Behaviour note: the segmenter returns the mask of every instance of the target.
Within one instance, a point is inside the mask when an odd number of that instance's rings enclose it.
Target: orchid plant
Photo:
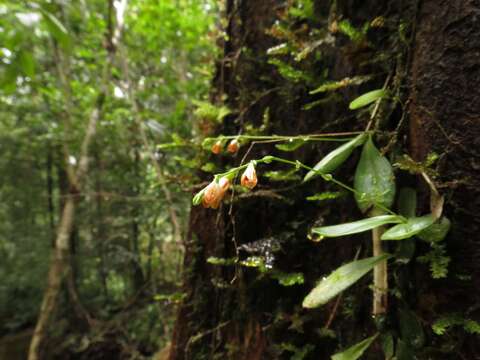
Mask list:
[[[290,151],[310,141],[339,141],[344,143],[328,154],[315,165],[311,167],[300,162],[273,156],[265,156],[216,175],[210,184],[196,194],[192,201],[194,205],[202,204],[206,208],[217,209],[237,174],[243,171],[240,184],[251,191],[258,183],[256,169],[260,164],[281,163],[308,171],[302,182],[307,182],[318,176],[343,188],[352,193],[360,211],[366,215],[364,219],[337,225],[312,228],[313,233],[318,235],[317,241],[329,237],[337,237],[372,231],[372,240],[373,256],[348,263],[340,267],[324,278],[317,285],[304,299],[303,308],[316,308],[326,303],[359,280],[373,269],[373,317],[383,318],[387,312],[388,284],[387,261],[394,256],[383,252],[383,241],[408,239],[415,236],[432,242],[442,240],[448,232],[450,222],[442,216],[443,199],[425,172],[421,174],[430,186],[432,197],[431,213],[419,217],[415,216],[415,207],[409,211],[398,214],[392,210],[396,194],[396,184],[393,168],[388,160],[376,147],[373,139],[375,132],[370,129],[380,102],[387,94],[383,88],[364,94],[350,103],[350,109],[354,110],[369,105],[373,105],[370,121],[364,132],[356,133],[316,134],[293,136],[223,136],[216,138],[207,138],[204,142],[204,147],[209,148],[215,154],[221,153],[227,141],[230,141],[226,148],[228,152],[235,153],[239,150],[241,142],[251,141],[284,143]],[[346,161],[356,148],[362,146],[362,151],[355,173],[353,186],[344,183],[333,177],[332,173]],[[360,356],[376,338],[377,334],[334,356],[350,353]],[[386,225],[394,225],[387,230]]]

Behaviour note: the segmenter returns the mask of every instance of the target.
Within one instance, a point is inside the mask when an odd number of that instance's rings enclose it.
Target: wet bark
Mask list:
[[[386,75],[366,86],[347,88],[318,107],[305,111],[302,105],[320,99],[308,93],[309,88],[284,80],[268,62],[267,49],[280,43],[267,30],[283,15],[287,4],[281,1],[244,1],[226,2],[227,41],[223,44],[224,56],[218,63],[211,99],[215,104],[226,94],[228,107],[235,110],[215,133],[231,135],[244,132],[247,126],[261,127],[268,108],[270,134],[295,134],[363,130],[366,125],[348,111],[348,101],[362,93],[382,86],[389,73],[395,86],[405,87],[402,103],[393,109],[382,108],[380,117],[383,133],[378,135],[379,146],[390,148],[394,142],[400,152],[409,152],[419,162],[432,150],[440,154],[437,185],[446,198],[445,212],[454,225],[448,239],[448,253],[453,256],[450,274],[473,274],[471,282],[459,281],[454,275],[444,281],[433,280],[425,266],[414,261],[400,269],[389,270],[388,286],[406,296],[399,299],[390,294],[387,323],[382,325],[399,332],[398,310],[406,307],[413,310],[424,325],[430,346],[441,346],[442,339],[431,335],[430,326],[442,313],[470,309],[470,317],[478,319],[475,308],[479,296],[473,290],[478,286],[479,180],[477,174],[479,167],[479,95],[480,69],[478,57],[480,36],[479,5],[477,1],[366,1],[336,1],[334,6],[315,0],[316,27],[333,29],[340,19],[347,18],[357,27],[382,15],[391,28],[398,28],[400,23],[411,25],[412,41],[404,53],[397,45],[389,47],[385,29],[372,30],[373,43],[379,37],[378,48],[350,44],[338,33],[333,47],[322,47],[322,60],[305,64],[305,70],[315,73],[328,68],[330,78],[337,80],[372,72]],[[307,311],[300,307],[303,298],[319,279],[343,263],[353,260],[358,249],[361,258],[371,256],[372,250],[367,234],[336,241],[324,240],[316,244],[307,239],[308,230],[315,225],[339,223],[362,217],[349,197],[324,205],[305,201],[305,197],[319,192],[336,190],[319,181],[296,187],[278,191],[281,186],[260,176],[259,191],[246,195],[235,195],[232,205],[228,202],[218,211],[192,207],[184,263],[184,303],[179,307],[169,360],[212,359],[220,354],[230,359],[289,359],[293,353],[283,348],[312,349],[304,359],[327,359],[336,351],[363,339],[378,330],[371,319],[371,302],[370,279],[364,279],[338,299],[317,310]],[[207,262],[208,257],[233,258],[259,254],[246,251],[258,245],[271,252],[275,268],[288,272],[303,272],[306,284],[286,288],[251,268],[214,266]],[[333,147],[323,144],[299,149],[292,157],[308,164],[314,164]],[[469,335],[455,344],[454,356],[466,359],[478,357],[478,346]],[[347,182],[351,181],[357,158],[355,154],[335,175]],[[248,160],[276,153],[274,146],[262,145],[251,149]],[[212,158],[225,168],[238,165],[246,150],[242,149],[236,158]],[[396,52],[391,64],[382,68],[368,60]],[[428,212],[428,189],[419,180],[418,189],[424,189],[418,213]],[[368,360],[385,358],[380,345],[376,342],[367,355]],[[399,186],[412,184],[412,178],[404,174],[398,176]],[[337,338],[319,335],[319,330],[324,327],[334,331]],[[417,246],[417,256],[426,253],[426,244]],[[292,26],[299,34],[305,27],[300,21]],[[282,250],[276,252],[266,244],[277,243]],[[394,244],[383,244],[390,253],[395,251]],[[434,353],[433,358],[449,358],[443,353]],[[270,191],[276,196],[264,196],[261,190]],[[200,173],[204,180],[209,181],[209,174]],[[402,107],[408,99],[410,106]]]
[[[411,74],[411,104],[409,109],[410,121],[410,146],[412,156],[418,161],[424,161],[431,151],[439,154],[437,185],[446,198],[445,214],[452,222],[452,229],[448,238],[448,253],[453,259],[449,270],[451,274],[467,274],[469,279],[464,282],[452,277],[445,281],[429,282],[426,291],[437,300],[433,303],[419,302],[419,310],[428,316],[436,313],[457,311],[479,321],[480,317],[478,306],[480,299],[477,289],[480,285],[480,180],[480,101],[480,5],[480,1],[442,1],[426,0],[420,3]],[[480,358],[480,349],[474,335],[466,338],[461,351],[466,358]]]

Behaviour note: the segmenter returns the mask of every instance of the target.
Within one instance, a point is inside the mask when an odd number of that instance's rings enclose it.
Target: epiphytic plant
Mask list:
[[[292,151],[310,141],[343,141],[342,145],[328,154],[315,165],[311,167],[300,162],[269,155],[249,162],[214,176],[213,181],[193,198],[193,205],[201,204],[216,209],[235,178],[242,171],[241,185],[249,189],[254,188],[257,183],[256,166],[278,162],[308,171],[302,181],[307,182],[318,176],[352,193],[359,209],[366,217],[362,219],[337,225],[312,228],[312,232],[318,236],[317,241],[327,238],[346,236],[368,231],[372,231],[372,257],[352,261],[340,267],[321,280],[317,285],[304,299],[303,308],[315,308],[323,305],[355,283],[373,269],[373,304],[372,315],[380,321],[388,311],[388,282],[387,261],[394,256],[383,251],[383,242],[409,239],[416,236],[432,243],[440,241],[447,235],[450,223],[442,214],[443,200],[427,174],[420,165],[417,169],[431,188],[431,213],[419,217],[415,216],[415,191],[401,191],[399,201],[412,204],[398,214],[392,210],[396,194],[396,185],[393,167],[388,160],[376,147],[373,139],[375,132],[370,129],[378,105],[387,94],[383,88],[364,94],[351,102],[350,109],[355,110],[371,104],[375,104],[369,124],[364,132],[356,133],[314,134],[295,136],[223,136],[205,139],[203,146],[216,154],[220,153],[227,142],[231,141],[226,150],[232,153],[236,152],[241,143],[252,141],[259,142],[278,142],[277,148],[284,151]],[[338,180],[332,175],[350,156],[356,148],[362,146],[361,156],[356,168],[353,187]],[[376,338],[377,334],[349,348],[342,353],[334,355],[331,359],[358,359]]]

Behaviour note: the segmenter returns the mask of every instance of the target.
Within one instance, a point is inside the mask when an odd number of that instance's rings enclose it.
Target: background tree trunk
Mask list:
[[[301,63],[303,71],[317,75],[328,67],[331,80],[374,73],[386,75],[365,86],[346,88],[330,98],[322,97],[323,105],[305,110],[304,105],[320,99],[307,93],[312,88],[284,79],[268,62],[267,49],[279,44],[270,30],[276,21],[285,17],[288,1],[226,1],[227,39],[224,44],[224,56],[218,63],[212,94],[213,103],[227,95],[227,105],[234,110],[215,133],[230,135],[245,132],[248,126],[260,127],[268,113],[267,133],[272,134],[300,134],[362,130],[366,125],[348,111],[348,101],[365,92],[382,86],[389,72],[403,102],[409,99],[409,107],[382,108],[378,120],[386,131],[378,135],[380,145],[397,146],[410,151],[415,160],[422,161],[431,150],[440,154],[437,184],[446,198],[445,213],[452,220],[453,228],[447,240],[448,254],[453,257],[448,280],[433,280],[425,266],[413,261],[389,275],[394,281],[390,288],[403,294],[398,298],[391,296],[387,324],[377,324],[382,329],[388,328],[400,337],[406,338],[400,314],[406,308],[414,311],[426,334],[426,346],[416,348],[417,354],[434,358],[478,358],[480,349],[473,336],[461,334],[448,353],[442,352],[443,339],[431,333],[431,324],[447,311],[458,311],[478,320],[478,298],[474,290],[478,284],[478,238],[480,218],[478,162],[479,122],[478,83],[480,79],[478,53],[480,37],[479,3],[475,1],[362,1],[338,0],[331,5],[321,1],[314,1],[315,20],[300,20],[292,25],[292,33],[300,37],[315,28],[335,35],[333,46],[320,45],[322,60]],[[179,308],[173,336],[170,360],[227,358],[232,359],[287,359],[294,355],[307,359],[327,359],[335,352],[375,332],[375,325],[371,319],[371,294],[367,278],[346,292],[344,298],[316,310],[301,310],[302,300],[318,279],[342,264],[353,259],[358,248],[362,258],[372,253],[367,236],[314,243],[307,239],[308,229],[317,224],[333,224],[362,217],[350,196],[337,200],[334,206],[305,202],[305,197],[314,193],[334,189],[318,180],[295,188],[280,186],[261,177],[259,189],[271,191],[277,196],[263,196],[261,190],[248,196],[235,195],[233,202],[216,211],[192,207],[184,263],[184,291],[187,297]],[[303,272],[306,284],[289,287],[280,286],[275,280],[259,276],[256,270],[215,266],[206,262],[209,256],[228,258],[236,256],[238,250],[240,257],[269,253],[274,257],[274,267],[285,272]],[[364,43],[350,44],[338,31],[339,22],[345,18],[358,29],[366,22],[385,22],[378,30],[372,29],[366,34],[375,48]],[[301,148],[293,157],[307,164],[315,164],[332,146],[324,144]],[[273,146],[257,144],[247,157],[253,159],[277,152]],[[339,172],[339,177],[351,181],[356,159],[355,155]],[[417,188],[423,193],[419,208],[428,212],[428,189],[419,181]],[[245,149],[233,160],[222,157],[218,162],[225,168],[237,165],[245,153]],[[374,344],[366,358],[373,359],[385,358],[379,344]],[[372,61],[376,56],[390,54],[392,60],[384,66]],[[412,177],[399,175],[399,185],[412,185]],[[472,275],[474,282],[457,280],[460,274]],[[397,39],[403,28],[407,37],[402,46]],[[428,251],[421,242],[417,247],[416,256]],[[399,355],[402,342],[401,338],[396,347]],[[404,110],[410,125],[405,127]],[[388,244],[390,252],[396,251],[393,244]]]

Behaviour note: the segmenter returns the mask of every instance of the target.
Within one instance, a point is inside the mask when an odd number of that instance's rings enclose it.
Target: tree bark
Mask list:
[[[480,296],[477,290],[480,285],[480,249],[479,245],[480,221],[480,151],[480,64],[479,56],[480,46],[480,2],[458,0],[444,1],[424,0],[419,8],[411,71],[410,120],[410,146],[412,157],[418,161],[424,161],[430,152],[439,153],[436,184],[446,199],[444,213],[452,222],[452,228],[447,240],[448,255],[452,258],[448,274],[465,274],[472,278],[463,282],[453,275],[442,281],[429,282],[424,297],[436,298],[435,305],[419,300],[418,311],[429,316],[436,313],[458,313],[467,318],[480,319],[478,307]],[[459,352],[465,358],[480,358],[479,340],[473,334],[465,338]],[[427,192],[423,180],[419,179],[420,186]],[[424,207],[428,209],[428,201],[424,201]],[[424,294],[418,293],[419,299]]]
[[[316,244],[307,240],[308,231],[316,224],[335,224],[362,217],[351,199],[337,200],[334,205],[305,202],[305,196],[334,189],[319,181],[278,192],[279,185],[260,176],[259,189],[274,192],[281,200],[261,196],[261,190],[244,196],[236,194],[232,204],[227,203],[217,211],[195,207],[191,210],[184,262],[184,301],[178,310],[169,360],[178,360],[223,357],[231,359],[287,359],[294,350],[310,349],[305,359],[328,359],[337,349],[347,347],[373,333],[386,327],[399,334],[395,349],[408,337],[398,314],[405,308],[411,309],[427,334],[427,344],[419,352],[441,347],[444,339],[431,333],[431,326],[443,313],[459,311],[478,321],[478,305],[479,265],[478,234],[480,230],[479,158],[480,68],[478,57],[480,46],[480,4],[476,1],[364,1],[340,0],[330,3],[314,0],[315,20],[297,20],[288,36],[308,42],[301,34],[311,34],[311,27],[335,37],[331,45],[322,44],[320,59],[297,66],[311,75],[329,69],[329,79],[338,80],[371,73],[386,75],[365,85],[342,89],[333,95],[316,97],[309,94],[314,85],[304,87],[279,75],[276,69],[268,64],[267,50],[282,42],[271,28],[275,21],[283,22],[288,4],[278,1],[244,1],[226,1],[226,36],[223,58],[218,61],[211,102],[218,103],[226,96],[228,105],[233,111],[214,134],[234,135],[248,131],[247,127],[260,128],[268,116],[268,134],[302,134],[366,129],[361,115],[356,118],[348,110],[348,101],[372,89],[380,88],[390,73],[395,89],[401,89],[401,104],[393,108],[382,106],[375,122],[382,126],[376,138],[385,149],[409,150],[416,161],[423,161],[431,150],[440,154],[436,185],[446,198],[445,213],[452,221],[453,227],[447,240],[448,254],[452,256],[449,279],[440,281],[432,279],[427,268],[413,260],[408,265],[389,271],[390,288],[403,296],[399,298],[390,295],[386,323],[374,324],[370,319],[372,294],[367,279],[347,290],[343,299],[313,311],[303,311],[300,307],[303,298],[317,281],[343,263],[355,259],[355,249],[360,248],[360,257],[372,256],[368,238],[361,235],[336,241],[326,239]],[[303,272],[306,285],[284,287],[250,269],[214,266],[206,262],[210,256],[229,258],[247,256],[242,245],[262,244],[265,248],[270,240],[278,241],[282,250],[274,254],[276,267],[286,272]],[[360,41],[354,45],[337,27],[345,18],[359,30],[363,24],[384,21],[385,27],[367,32],[367,37],[374,45]],[[463,334],[451,354],[469,360],[479,357],[480,348],[473,336]],[[322,144],[297,150],[292,158],[313,165],[333,147]],[[355,154],[334,176],[350,181],[357,158]],[[247,160],[275,153],[275,148],[264,144],[251,148]],[[211,158],[224,168],[237,165],[247,150],[243,148],[236,158]],[[418,213],[429,213],[428,190],[421,179],[418,188],[423,190]],[[377,342],[369,349],[368,359],[386,358]],[[317,334],[326,322],[337,336],[336,340]],[[390,54],[394,60],[383,67],[371,61]],[[398,176],[398,186],[411,185],[413,179],[403,173]],[[425,252],[427,246],[417,240],[417,256]],[[323,100],[320,106],[305,110],[303,105]],[[469,282],[459,280],[454,274],[473,275]],[[413,29],[400,35],[395,32],[406,24]],[[387,252],[395,252],[394,244],[384,242]],[[431,358],[445,358],[448,353],[434,352]],[[384,34],[394,28],[391,38]],[[408,45],[410,33],[413,41]]]

